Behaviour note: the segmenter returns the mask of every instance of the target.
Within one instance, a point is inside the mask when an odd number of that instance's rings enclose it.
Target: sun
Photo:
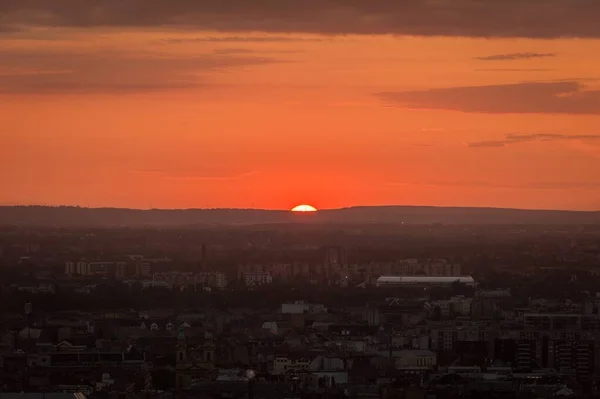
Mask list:
[[[291,209],[292,212],[316,212],[317,210],[316,208],[310,205],[302,204],[303,205],[299,205]]]

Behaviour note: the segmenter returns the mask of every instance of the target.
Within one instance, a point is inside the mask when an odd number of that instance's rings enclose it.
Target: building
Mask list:
[[[77,261],[67,261],[65,264],[65,274],[69,276],[100,277],[112,277],[120,279],[133,275],[129,270],[129,266],[128,262],[122,261],[92,261],[81,260]]]
[[[305,314],[324,313],[328,310],[321,304],[313,304],[307,303],[303,301],[298,301],[291,303],[281,303],[281,313],[286,314]]]
[[[173,272],[155,273],[153,277],[154,282],[155,281],[167,282],[170,286],[179,286],[183,287],[193,285],[199,285],[219,289],[224,289],[227,285],[227,278],[225,274],[221,272],[216,272],[206,271],[204,272],[195,273],[185,272]]]
[[[242,281],[245,274],[264,273],[269,273],[274,280],[282,282],[296,282],[300,279],[306,281],[308,281],[310,270],[309,264],[298,262],[273,262],[269,263],[243,264],[237,265],[237,278]]]
[[[465,298],[463,295],[451,297],[449,300],[438,300],[428,303],[427,307],[432,313],[438,307],[441,316],[448,317],[453,315],[457,315],[466,316],[470,314],[471,310],[472,298]]]
[[[412,349],[399,350],[395,356],[395,367],[398,369],[415,369],[424,368],[429,369],[434,368],[437,364],[437,357],[436,353],[429,350]]]
[[[39,284],[36,286],[17,286],[16,289],[17,291],[33,293],[33,294],[44,293],[49,293],[53,294],[55,291],[55,286],[52,284]]]
[[[225,274],[221,272],[214,272],[207,271],[203,272],[194,274],[195,281],[199,282],[207,286],[219,289],[224,289],[227,285],[227,278]]]
[[[594,371],[594,341],[588,340],[566,339],[548,340],[548,365],[559,371],[574,374],[579,382],[588,382]]]
[[[339,275],[341,271],[347,269],[347,253],[345,249],[341,247],[337,246],[331,246],[326,248],[325,249],[325,254],[324,271],[327,276],[335,275]]]
[[[267,272],[259,272],[257,273],[244,273],[242,277],[244,282],[247,287],[251,287],[268,284],[271,284],[273,281],[271,273]]]
[[[578,329],[582,329],[582,321],[585,317],[579,314],[559,313],[526,313],[523,317],[524,325],[530,328],[541,330],[555,330]]]
[[[116,274],[117,264],[122,262],[102,261],[88,262],[84,260],[81,260],[76,262],[72,261],[67,261],[65,265],[65,274],[69,275],[90,276],[99,276],[106,277],[113,276]]]
[[[464,284],[473,288],[476,284],[472,276],[450,276],[452,277],[432,276],[381,276],[376,281],[376,287],[383,287],[406,286],[450,286],[456,283]]]
[[[289,354],[275,356],[273,366],[273,374],[283,374],[287,372],[294,371],[298,371],[307,370],[316,356],[308,354],[292,353],[287,353]]]
[[[461,268],[460,264],[450,263],[444,259],[433,259],[422,264],[422,271],[428,276],[444,276],[448,277],[461,275]]]
[[[207,271],[208,269],[208,264],[207,247],[204,243],[201,246],[201,253],[199,265],[201,271]]]
[[[180,328],[177,335],[176,354],[176,386],[177,390],[189,388],[195,379],[201,377],[206,377],[206,374],[215,368],[215,357],[216,349],[214,341],[210,335],[205,335],[205,339],[200,345],[194,346],[189,345],[186,339],[184,328]]]
[[[475,297],[472,304],[472,316],[477,319],[481,318],[494,317],[505,308],[512,309],[511,302],[512,297],[509,290],[479,290],[475,292]]]

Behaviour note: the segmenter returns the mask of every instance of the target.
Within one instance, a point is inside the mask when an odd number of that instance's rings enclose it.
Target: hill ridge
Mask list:
[[[350,224],[372,223],[393,224],[453,224],[457,225],[474,224],[542,224],[567,225],[600,224],[600,211],[546,210],[535,210],[504,208],[474,207],[445,207],[400,205],[378,206],[359,206],[334,209],[325,209],[315,213],[307,214],[292,213],[286,210],[275,210],[244,208],[222,208],[150,209],[114,208],[108,207],[94,208],[67,206],[23,205],[21,206],[0,206],[0,225],[6,226],[107,227],[127,226],[125,227],[160,226],[170,227],[198,225],[246,225],[266,223],[295,223]]]

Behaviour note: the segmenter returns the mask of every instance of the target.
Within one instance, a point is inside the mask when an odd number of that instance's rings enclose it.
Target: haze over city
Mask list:
[[[28,204],[144,208],[240,208],[289,209],[301,203],[324,209],[360,205],[392,205],[479,206],[542,209],[598,210],[600,206],[600,87],[597,80],[600,60],[599,2],[594,0],[562,1],[367,1],[202,0],[142,1],[0,0],[0,205]]]

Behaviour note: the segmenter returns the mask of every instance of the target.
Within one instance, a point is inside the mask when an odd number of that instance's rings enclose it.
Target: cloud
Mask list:
[[[483,141],[473,142],[467,143],[468,147],[475,148],[494,148],[503,147],[514,144],[539,141],[545,142],[554,141],[596,141],[600,140],[600,134],[581,134],[577,135],[555,134],[541,133],[543,134],[507,134],[503,140]]]
[[[126,93],[175,89],[187,89],[210,85],[207,74],[214,71],[244,66],[261,65],[285,61],[260,56],[240,55],[212,54],[189,57],[171,56],[133,56],[127,52],[102,51],[95,53],[86,53],[23,51],[0,51],[0,93],[8,94],[85,93],[105,92],[110,93]]]
[[[475,69],[475,71],[486,72],[543,72],[554,71],[554,69],[540,68],[477,68],[479,69]]]
[[[206,36],[208,37],[184,38],[168,38],[160,40],[164,43],[174,44],[195,43],[213,42],[216,43],[270,43],[293,42],[319,42],[324,40],[320,38],[306,38],[290,36],[228,36],[222,37]]]
[[[165,27],[172,26],[206,30],[236,32],[260,32],[281,33],[285,32],[331,34],[386,34],[434,36],[503,37],[551,38],[562,37],[600,38],[600,25],[597,21],[600,10],[600,2],[596,0],[422,0],[301,0],[168,0],[0,0],[0,26],[7,26],[20,24],[59,27]]]
[[[469,147],[476,148],[492,148],[503,147],[507,144],[512,142],[505,140],[498,140],[496,141],[489,141],[471,142],[467,144]]]
[[[260,50],[241,48],[221,48],[219,49],[214,49],[213,52],[214,54],[223,55],[246,54],[284,54],[299,53],[295,50]]]
[[[211,175],[193,174],[180,174],[162,170],[134,170],[131,172],[135,173],[147,175],[156,176],[164,178],[182,180],[194,180],[211,181],[234,180],[238,180],[251,177],[259,174],[259,171],[252,171],[234,174]]]
[[[542,113],[565,114],[600,114],[600,90],[586,90],[582,84],[576,81],[559,81],[557,82],[540,82],[499,85],[440,88],[425,90],[377,93],[377,96],[389,104],[394,104],[400,107],[415,109],[436,109],[475,113]]]
[[[217,49],[213,50],[214,55],[215,54],[219,54],[223,55],[223,54],[227,55],[234,54],[249,54],[256,53],[256,51],[255,50],[240,48],[224,48],[222,49]]]
[[[572,189],[589,190],[595,190],[600,188],[600,181],[555,181],[549,182],[537,181],[518,183],[502,183],[492,180],[482,180],[480,181],[442,181],[422,182],[424,181],[390,182],[386,184],[389,186],[415,186],[438,187],[454,187],[495,189],[549,191]]]
[[[19,26],[11,25],[8,24],[6,25],[1,24],[1,19],[0,21],[0,34],[5,33],[18,33],[23,31],[23,28]]]
[[[526,59],[543,58],[554,57],[558,54],[554,53],[537,53],[528,52],[524,53],[517,53],[501,54],[491,55],[479,57],[475,57],[476,60],[489,61],[502,61],[521,60]]]
[[[71,70],[49,70],[29,69],[25,69],[19,68],[17,69],[0,69],[0,77],[5,76],[13,76],[36,75],[44,75],[67,74],[74,72]]]
[[[120,94],[146,92],[151,91],[185,89],[195,88],[202,85],[194,82],[182,82],[146,83],[129,83],[125,82],[119,83],[101,82],[97,83],[91,82],[73,82],[56,80],[54,81],[41,81],[33,82],[29,81],[15,82],[17,84],[9,85],[0,83],[0,94],[78,94],[95,93]]]

